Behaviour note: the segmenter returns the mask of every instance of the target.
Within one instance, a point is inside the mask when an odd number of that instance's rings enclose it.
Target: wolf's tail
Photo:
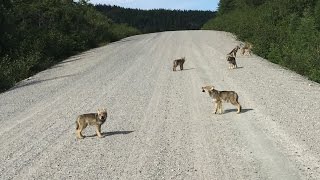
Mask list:
[[[238,102],[239,97],[237,93],[235,91],[234,96],[235,100]]]

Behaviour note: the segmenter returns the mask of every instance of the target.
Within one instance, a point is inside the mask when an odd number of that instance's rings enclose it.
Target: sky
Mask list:
[[[106,4],[115,5],[128,8],[150,9],[160,9],[158,8],[167,9],[172,9],[193,10],[209,10],[213,11],[217,10],[217,8],[219,0],[90,0],[91,3],[96,4]]]

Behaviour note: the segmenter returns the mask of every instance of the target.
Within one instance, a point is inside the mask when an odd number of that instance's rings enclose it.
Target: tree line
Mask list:
[[[76,2],[72,0],[0,0],[0,92],[12,87],[15,83],[51,66],[66,57],[85,50],[132,35],[138,34],[141,32],[135,28],[122,24],[115,23],[110,19],[96,10],[93,5],[86,0],[80,0]]]
[[[146,33],[179,30],[197,30],[201,28],[207,21],[215,16],[215,12],[211,11],[185,10],[173,10],[157,9],[147,10],[135,9],[119,7],[120,6],[102,5],[100,4],[95,6],[96,9],[111,19],[116,23],[123,23],[127,24],[140,30],[141,32]]]
[[[320,0],[232,0],[220,0],[218,9],[217,16],[206,23],[202,29],[211,29],[232,32],[241,40],[252,42],[254,46],[254,52],[259,55],[273,62],[281,65],[295,71],[300,74],[305,76],[312,80],[320,83]]]

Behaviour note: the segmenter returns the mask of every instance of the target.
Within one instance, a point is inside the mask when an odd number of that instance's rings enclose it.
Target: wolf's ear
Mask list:
[[[214,88],[214,87],[213,85],[210,89],[211,92]]]

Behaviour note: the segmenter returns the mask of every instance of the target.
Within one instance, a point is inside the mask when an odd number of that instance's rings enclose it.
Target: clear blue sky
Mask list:
[[[90,0],[91,3],[96,4],[104,4],[117,5],[123,7],[130,8],[151,9],[157,9],[161,8],[166,9],[173,9],[194,10],[217,10],[217,8],[219,0]]]

